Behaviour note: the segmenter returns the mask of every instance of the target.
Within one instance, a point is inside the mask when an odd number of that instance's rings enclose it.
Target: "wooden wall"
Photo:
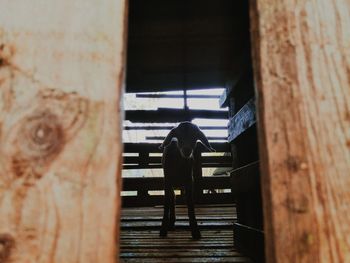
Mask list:
[[[115,262],[120,200],[119,201],[121,152],[119,103],[124,74],[125,1],[61,0],[35,0],[31,1],[5,0],[1,2],[0,17],[0,262],[26,262],[30,263],[49,262],[65,263],[76,262]]]
[[[350,39],[350,2],[346,0],[304,0],[300,1],[288,0],[251,0],[252,41],[254,50],[255,73],[258,101],[258,117],[265,220],[267,262],[322,262],[327,263],[350,262],[350,215],[349,211],[350,197]]]

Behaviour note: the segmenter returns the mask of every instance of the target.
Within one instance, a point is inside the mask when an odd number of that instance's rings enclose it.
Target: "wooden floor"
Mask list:
[[[199,241],[192,240],[188,225],[187,209],[182,206],[177,206],[176,210],[177,218],[175,231],[168,232],[168,238],[160,238],[159,235],[162,213],[162,207],[144,208],[125,208],[122,212],[122,226],[120,246],[121,250],[121,262],[140,262],[144,263],[159,262],[171,263],[176,262],[235,262],[246,263],[251,262],[249,259],[239,254],[233,247],[233,222],[236,218],[235,208],[232,206],[204,206],[196,208],[197,219],[202,233],[202,237]]]

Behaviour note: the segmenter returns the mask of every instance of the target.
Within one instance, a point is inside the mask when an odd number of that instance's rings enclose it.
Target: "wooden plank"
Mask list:
[[[350,61],[349,47],[350,43],[350,2],[346,0],[297,1],[289,0],[253,0],[251,4],[252,39],[254,58],[255,79],[258,95],[259,134],[265,221],[267,262],[323,262],[350,262],[350,221],[348,205],[350,201],[350,156],[349,152],[350,142],[350,79],[349,75]]]
[[[228,214],[232,214],[234,210],[231,210],[235,208],[235,207],[234,203],[233,205],[227,205],[223,204],[219,206],[215,205],[201,205],[201,206],[197,208],[197,213],[199,212],[204,214],[206,215],[212,213]],[[123,215],[128,214],[142,214],[147,213],[151,210],[151,213],[157,212],[161,212],[162,210],[161,211],[162,206],[155,206],[153,207],[149,207],[136,209],[132,208],[123,208],[122,213],[123,211]],[[187,205],[179,205],[178,207],[177,205],[177,210],[183,213],[187,213]]]
[[[27,2],[12,0],[2,1],[0,15],[0,179],[0,261],[4,263],[11,262],[85,262],[115,262],[117,236],[120,201],[117,197],[120,186],[121,145],[119,104],[124,72],[125,1],[104,1],[82,0],[73,1],[38,0]]]
[[[190,121],[196,118],[215,119],[228,119],[228,114],[226,111],[204,110],[187,110],[181,109],[163,108],[159,108],[156,110],[129,110],[125,111],[125,119],[133,122],[152,123],[175,122]]]
[[[235,212],[235,205],[233,204],[221,204],[220,206],[216,205],[203,205],[196,207],[196,214],[200,214],[203,215],[208,216],[212,214],[227,215],[233,215]],[[137,209],[133,208],[123,208],[122,212],[122,216],[129,215],[153,215],[158,213],[162,215],[163,212],[162,205],[161,206],[147,207],[141,207]],[[187,214],[187,205],[177,205],[176,209],[178,213]]]
[[[122,166],[124,170],[133,169],[139,170],[142,169],[162,169],[162,165],[160,164],[156,164],[140,165],[130,164],[126,164]],[[231,167],[231,164],[227,163],[203,163],[202,166],[202,168],[210,168],[227,167],[227,168]]]
[[[157,94],[145,93],[147,94],[141,93],[137,93],[136,96],[136,98],[164,98],[183,99],[185,95],[181,94],[180,95],[174,94]],[[188,99],[218,99],[221,97],[218,95],[191,95],[187,94],[186,97]]]
[[[176,126],[174,125],[172,126],[124,126],[123,129],[126,130],[170,130]],[[227,126],[200,126],[198,127],[202,130],[227,130]]]
[[[152,195],[144,197],[141,198],[137,196],[123,196],[122,199],[122,203],[124,207],[132,207],[149,206],[162,205],[164,202],[164,196],[162,195]],[[233,202],[233,197],[231,193],[219,193],[217,194],[206,194],[200,195],[200,197],[196,199],[196,203],[199,204],[232,204]],[[185,200],[181,197],[180,197],[176,200],[177,204],[185,204]]]
[[[188,234],[188,240],[187,244],[183,243],[177,244],[168,243],[170,244],[156,244],[158,248],[163,249],[173,249],[182,248],[186,246],[191,246],[187,248],[190,249],[209,249],[207,248],[219,249],[232,248],[233,244],[233,242],[229,243],[221,243],[223,244],[217,243],[213,244],[213,242],[208,242],[205,244],[198,243],[194,243],[191,237],[190,229],[187,230]],[[130,243],[130,244],[122,246],[121,245],[121,250],[128,250],[132,248],[145,249],[149,249],[154,247],[155,246],[151,243],[145,244],[136,244]]]
[[[123,208],[121,225],[128,224],[132,224],[132,227],[122,228],[120,243],[121,249],[121,258],[124,259],[138,260],[138,262],[150,261],[154,260],[164,262],[168,260],[176,259],[176,262],[190,262],[200,260],[204,262],[214,262],[220,260],[219,262],[236,262],[231,258],[238,258],[242,257],[233,246],[232,229],[232,224],[234,220],[235,209],[232,205],[228,206],[220,206],[207,205],[196,207],[196,212],[197,218],[201,225],[201,230],[202,238],[199,240],[193,240],[188,227],[188,219],[184,217],[187,212],[187,206],[178,206],[176,209],[177,219],[176,224],[177,228],[173,231],[169,231],[167,238],[159,238],[159,230],[161,223],[162,207],[132,208]],[[224,227],[228,222],[231,222],[228,226]],[[242,262],[251,262],[245,257],[246,261]],[[202,226],[204,225],[211,226],[210,228]],[[147,225],[151,227],[143,227]],[[136,228],[135,223],[138,225]]]
[[[255,114],[256,110],[255,105],[255,100],[256,99],[252,98],[236,113],[234,117],[229,120],[228,129],[229,136],[228,137],[228,141],[231,142],[234,140],[241,134],[249,128],[256,123],[256,118]]]
[[[211,257],[231,257],[236,256],[234,257],[241,256],[237,251],[236,251],[221,249],[222,250],[208,251],[188,251],[181,252],[181,258],[206,257],[204,258]],[[157,258],[168,258],[179,257],[179,252],[175,250],[175,252],[171,250],[161,251],[157,250],[156,252],[149,252],[149,250],[146,251],[148,252],[133,252],[135,251],[129,252],[125,252],[120,255],[123,258]]]
[[[159,140],[163,141],[165,138],[165,136],[146,136],[145,139],[148,140]],[[217,140],[221,140],[226,141],[227,139],[227,137],[224,137],[220,136],[222,137],[215,136],[217,137],[213,136],[207,136],[207,139],[210,141]]]
[[[216,262],[245,263],[251,263],[251,262],[248,258],[244,257],[235,257],[215,258],[198,257],[190,259],[186,258],[149,258],[151,259],[144,258],[143,257],[142,262],[147,263],[153,263],[162,262],[160,263],[168,262],[172,263],[173,262],[183,263],[185,262],[190,263],[188,262],[199,263],[207,263],[205,262],[212,263]],[[124,263],[132,263],[136,262],[139,263],[140,259],[136,258],[134,259],[122,259],[121,262]]]
[[[121,241],[119,242],[132,242],[132,239],[137,237],[137,238],[141,239],[147,236],[149,240],[150,238],[151,240],[158,239],[159,239],[159,230],[155,229],[154,232],[155,234],[151,236],[150,235],[142,234],[146,231],[136,231],[132,229],[130,230],[123,230],[123,232],[129,232],[133,234],[131,234],[121,235],[120,239]],[[204,228],[201,232],[206,235],[202,235],[202,238],[208,240],[213,240],[220,239],[228,241],[229,241],[230,244],[232,241],[232,229],[221,229],[227,231],[227,234],[223,235],[219,235],[207,234],[204,233],[211,231]],[[181,234],[174,234],[173,230],[171,233],[169,231],[168,238],[170,239],[179,240],[184,238],[187,239],[192,239],[187,230],[182,230],[180,231],[174,231],[177,232],[181,232]],[[134,251],[137,252],[137,250],[142,253],[142,249],[136,249],[135,247]],[[150,239],[149,242],[151,242]],[[233,248],[232,251],[234,250]]]
[[[124,152],[129,153],[148,152],[157,153],[162,152],[159,148],[160,144],[158,143],[124,143]],[[211,143],[212,148],[213,148],[218,152],[230,152],[230,144],[228,143]],[[202,146],[201,151],[202,152],[209,152],[209,150]]]
[[[213,241],[212,239],[202,239],[199,241],[195,241],[191,238],[191,234],[187,232],[188,236],[180,239],[165,238],[163,239],[160,238],[149,240],[141,238],[141,239],[137,238],[137,234],[135,234],[135,238],[132,242],[133,247],[137,247],[142,246],[142,247],[152,245],[157,247],[158,246],[170,246],[174,247],[174,246],[178,247],[182,245],[183,247],[200,246],[208,246],[212,245]],[[233,246],[233,242],[232,238],[229,240],[224,240],[226,239],[220,240],[215,240],[215,245],[226,246]],[[130,245],[130,240],[121,240],[120,245],[122,247],[126,246],[127,247],[131,246]],[[158,221],[158,230],[160,227],[160,225]]]
[[[148,157],[148,155],[146,156],[124,156],[123,160],[123,164],[138,164],[142,165],[153,164],[161,164],[161,161],[162,157],[154,156]],[[214,167],[215,165],[216,164],[227,164],[231,165],[232,161],[232,160],[231,156],[217,156],[213,155],[215,156],[202,156],[201,155],[200,160],[202,164],[213,164]]]
[[[132,236],[122,236],[120,240],[120,242],[130,242],[132,238],[137,240],[137,242],[152,242],[154,239],[154,237],[147,236],[143,235],[136,234],[135,231],[134,231]],[[215,241],[216,240],[223,241],[232,242],[232,232],[231,235],[226,235],[214,236],[210,236],[210,239]],[[173,236],[171,236],[171,239],[175,240],[175,242],[177,242],[183,239],[185,234],[181,235]],[[206,236],[207,237],[202,239],[204,240],[207,240],[209,236]],[[189,238],[188,235],[188,233],[186,233],[186,237]],[[158,237],[159,235],[159,230],[158,232]],[[142,232],[144,231],[140,231],[138,232]],[[160,218],[159,223],[161,220]]]
[[[127,191],[144,190],[144,189],[151,190],[160,190],[164,189],[164,181],[163,177],[133,177],[131,178],[123,178],[123,191]],[[212,177],[203,177],[199,184],[200,188],[205,189],[223,189],[230,188],[230,176],[214,176]]]

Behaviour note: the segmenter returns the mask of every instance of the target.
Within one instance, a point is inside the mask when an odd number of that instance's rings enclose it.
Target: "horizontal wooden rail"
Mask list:
[[[123,191],[127,191],[154,190],[164,190],[164,181],[163,177],[139,177],[135,178],[123,178]],[[203,189],[231,189],[230,182],[230,176],[212,176],[210,177],[203,177],[201,181],[202,182],[198,182],[199,187]]]
[[[123,191],[136,191],[138,195],[128,196],[123,196],[123,206],[145,206],[162,205],[164,201],[164,197],[162,194],[154,195],[149,195],[148,191],[160,191],[164,190],[164,179],[161,177],[152,177],[144,178],[138,177],[140,178],[123,178]],[[203,190],[222,189],[230,189],[230,176],[213,176],[211,177],[203,177],[201,181],[196,183],[196,189],[199,190],[199,194],[195,196],[196,203],[203,204],[216,204],[233,203],[233,197],[231,193],[210,193],[203,194],[202,192]],[[177,196],[177,204],[184,204],[185,202],[183,196]]]
[[[161,157],[155,156],[149,156],[145,158],[141,156],[125,156],[124,159],[124,164],[138,164],[142,163],[147,164],[145,163],[152,164],[161,164]],[[200,159],[203,165],[204,164],[227,164],[225,163],[231,164],[232,160],[231,156],[202,156]]]
[[[123,129],[126,130],[170,130],[176,126],[174,125],[172,126],[124,126]],[[200,126],[198,127],[202,130],[226,130],[228,129],[227,126]]]
[[[160,143],[124,143],[124,153],[139,153],[143,152],[154,153],[158,153],[163,152],[159,149]],[[230,145],[231,144],[222,142],[220,143],[211,143],[211,146],[218,152],[230,152]],[[199,144],[199,147],[201,147],[201,151],[204,152],[208,152],[208,150],[204,147]]]
[[[136,94],[136,98],[164,98],[179,99],[177,98],[183,99],[185,95],[181,94]],[[220,95],[188,95],[187,93],[186,98],[189,99],[219,99],[220,97]]]
[[[225,137],[220,136],[222,137],[216,136],[217,137],[213,136],[207,136],[207,138],[209,141],[216,140],[222,140],[226,141],[229,138]],[[164,140],[165,138],[165,136],[146,136],[146,140]]]
[[[163,165],[159,164],[149,164],[145,165],[139,164],[141,165],[133,164],[127,164],[123,165],[123,167],[124,170],[137,169],[161,169]],[[203,163],[202,166],[202,168],[227,168],[232,167],[232,164],[230,163]]]
[[[227,111],[203,110],[190,110],[178,109],[164,108],[160,108],[156,110],[129,110],[125,111],[125,119],[133,122],[152,123],[175,122],[187,121],[192,120],[196,118],[215,119],[228,119],[228,115]]]
[[[152,195],[148,196],[141,197],[137,196],[122,196],[122,203],[123,207],[136,207],[155,206],[164,204],[164,196],[160,195]],[[234,200],[231,193],[222,193],[218,194],[204,194],[199,197],[195,198],[195,203],[198,204],[229,204],[233,205]],[[186,204],[185,198],[182,196],[176,196],[176,204],[179,205]]]

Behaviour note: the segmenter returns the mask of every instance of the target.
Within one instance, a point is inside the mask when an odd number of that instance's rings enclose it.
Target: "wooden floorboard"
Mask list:
[[[161,206],[153,207],[131,208],[123,208],[122,212],[120,244],[120,258],[122,263],[142,262],[146,263],[151,262],[161,262],[170,263],[177,262],[181,263],[186,262],[230,262],[251,263],[250,259],[241,255],[234,247],[233,240],[233,224],[236,220],[236,211],[234,205],[229,205],[219,206],[212,205],[208,206],[200,206],[196,207],[196,213],[202,236],[201,240],[192,240],[187,215],[187,210],[185,206],[177,206],[176,211],[177,219],[174,231],[169,231],[167,238],[159,238],[159,231],[163,212]]]

